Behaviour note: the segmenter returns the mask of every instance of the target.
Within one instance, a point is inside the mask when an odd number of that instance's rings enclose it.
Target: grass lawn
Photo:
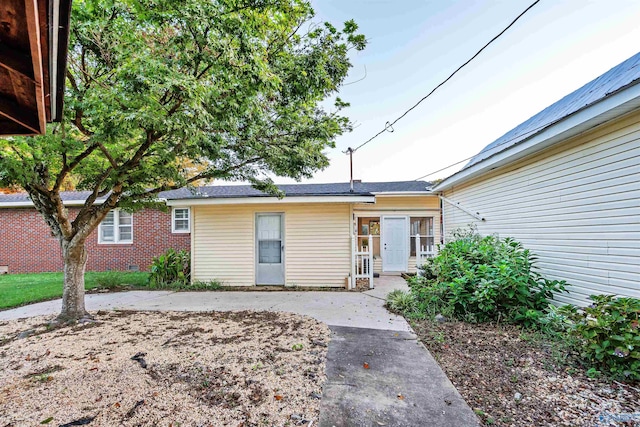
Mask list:
[[[63,272],[50,273],[10,274],[0,276],[0,310],[61,297],[63,290]],[[135,287],[146,286],[148,273],[140,272],[87,272],[85,276],[85,289],[92,289],[97,287],[106,288],[113,288],[128,285]]]

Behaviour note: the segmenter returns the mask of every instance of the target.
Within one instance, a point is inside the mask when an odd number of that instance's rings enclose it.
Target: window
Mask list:
[[[100,224],[99,227],[99,243],[107,244],[110,243],[120,243],[124,244],[133,242],[133,232],[132,215],[133,214],[116,209],[109,212]]]
[[[172,212],[172,233],[190,233],[190,208],[174,208]]]
[[[433,217],[410,217],[410,256],[416,256],[416,235],[420,235],[420,246],[422,250],[432,252],[434,248],[433,221]]]

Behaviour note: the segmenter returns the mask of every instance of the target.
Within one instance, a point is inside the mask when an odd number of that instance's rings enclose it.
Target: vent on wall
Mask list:
[[[129,265],[128,268],[129,271],[136,271],[134,272],[140,271],[140,269],[138,265]]]
[[[8,266],[4,265],[0,265],[0,274],[8,274],[9,270]]]

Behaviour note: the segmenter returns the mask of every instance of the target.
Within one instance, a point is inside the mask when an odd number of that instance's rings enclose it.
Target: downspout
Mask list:
[[[50,63],[49,76],[51,116],[52,120],[60,113],[56,110],[58,103],[57,97],[58,65],[58,58],[59,42],[58,38],[60,25],[59,21],[60,5],[60,0],[53,0],[50,4],[50,12],[51,20],[49,29],[50,43],[49,47]]]
[[[348,280],[348,289],[355,289],[355,259],[354,236],[354,228],[355,216],[353,208],[353,204],[350,204],[349,228],[350,240],[349,238],[350,251],[349,260],[350,266],[350,270]]]
[[[440,205],[442,222],[441,233],[441,242],[442,244],[446,244],[446,222],[444,204],[443,200],[440,197]],[[439,197],[441,196],[440,194]]]

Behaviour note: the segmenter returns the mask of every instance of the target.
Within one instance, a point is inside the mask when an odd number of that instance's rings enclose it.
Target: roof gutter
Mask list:
[[[50,51],[50,62],[49,77],[50,75],[51,117],[51,121],[60,121],[62,116],[65,75],[66,69],[70,26],[71,0],[52,0],[50,3],[50,12],[49,33],[50,41],[49,45]]]
[[[432,192],[427,190],[428,191],[422,191],[400,192],[372,192],[371,194],[375,195],[384,196],[400,197],[421,196],[430,195],[434,194]]]
[[[597,126],[617,118],[636,109],[640,108],[640,84],[635,84],[573,114],[550,125],[540,132],[505,150],[497,153],[481,161],[450,176],[432,188],[433,192],[441,192],[459,184],[480,176],[492,170],[528,156],[590,130]]]
[[[33,207],[34,205],[32,201],[28,200],[28,201],[4,202],[0,202],[0,208],[10,208],[29,207]],[[85,204],[85,200],[63,200],[64,206],[81,206]],[[103,203],[107,199],[100,199],[95,201],[95,204]]]
[[[243,197],[221,198],[223,197],[209,198],[177,199],[167,200],[167,206],[184,206],[207,205],[226,205],[249,204],[270,204],[313,203],[375,203],[375,196],[361,196],[340,195],[338,196],[291,196],[282,198],[272,197]]]

